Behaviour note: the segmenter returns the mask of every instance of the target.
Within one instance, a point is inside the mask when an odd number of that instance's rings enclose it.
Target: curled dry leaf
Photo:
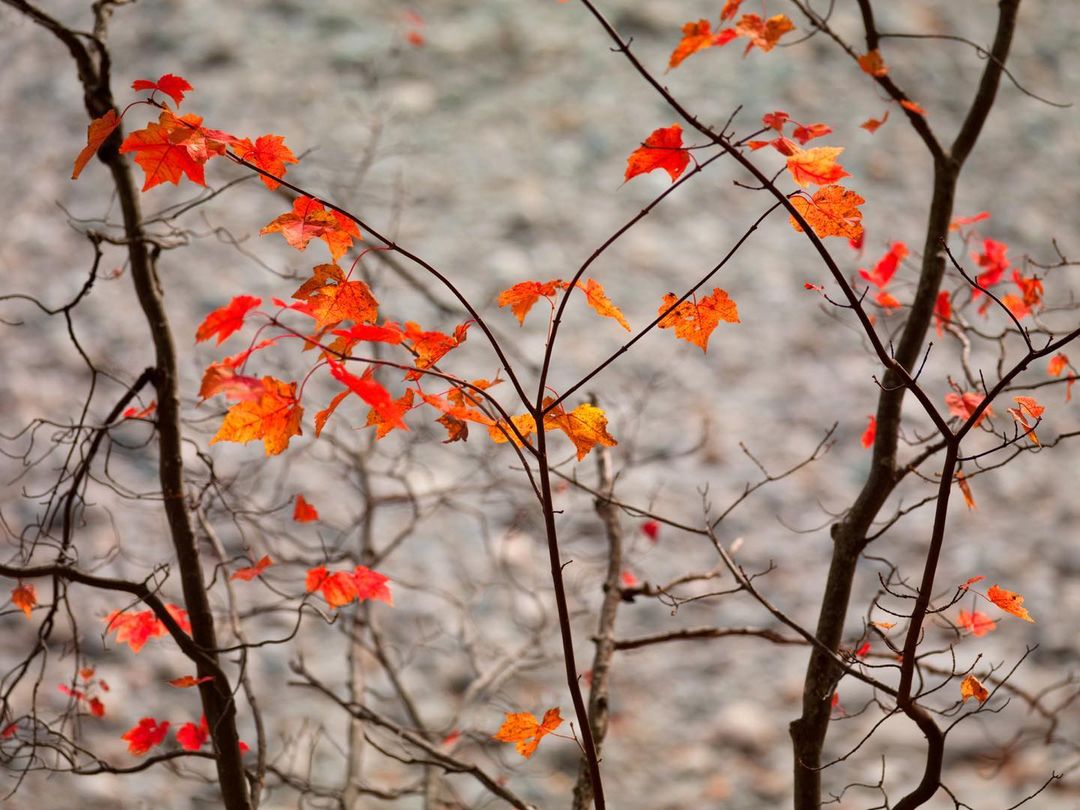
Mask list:
[[[985,702],[989,697],[989,692],[974,675],[967,675],[960,684],[960,692],[963,702],[966,702],[969,698],[973,697],[981,704]]]

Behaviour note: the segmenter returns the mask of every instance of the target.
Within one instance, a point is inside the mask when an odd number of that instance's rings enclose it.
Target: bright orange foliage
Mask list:
[[[687,300],[680,303],[670,312],[664,315],[677,301],[677,297],[671,293],[666,294],[658,311],[663,316],[658,324],[661,329],[674,328],[676,337],[690,342],[706,351],[709,338],[714,329],[720,322],[739,323],[736,303],[728,296],[727,292],[715,287],[712,293],[700,299]]]
[[[940,337],[944,333],[944,328],[951,323],[952,315],[951,297],[949,292],[944,290],[939,292],[935,303],[934,314],[934,319],[937,333]]]
[[[819,185],[830,185],[849,175],[840,164],[836,163],[836,157],[844,151],[843,147],[816,147],[805,150],[800,149],[787,158],[787,166],[795,182],[804,188],[812,184]]]
[[[352,374],[345,369],[344,365],[328,358],[327,362],[333,377],[362,398],[378,414],[380,419],[398,429],[409,430],[402,419],[404,411],[400,403],[394,401],[387,390],[373,378],[373,369],[368,368],[360,378]]]
[[[234,151],[238,157],[277,177],[283,176],[287,172],[286,164],[299,163],[294,154],[285,144],[282,136],[268,134],[258,137],[254,143],[246,138],[237,140],[233,145]],[[259,177],[269,190],[274,190],[280,186],[279,182],[265,175]]]
[[[875,49],[859,57],[858,62],[862,70],[872,76],[877,77],[885,76],[888,72],[888,68],[883,59],[879,50]]]
[[[218,431],[210,441],[210,445],[220,441],[244,443],[257,439],[263,440],[267,455],[278,455],[286,449],[292,436],[302,435],[301,422],[303,409],[296,397],[296,383],[282,381],[270,376],[262,377],[262,384],[258,397],[240,401],[231,407]]]
[[[279,231],[290,245],[303,252],[312,238],[321,238],[327,245],[335,262],[351,247],[353,239],[362,239],[358,226],[350,219],[334,210],[326,210],[323,204],[312,198],[301,195],[294,200],[292,211],[281,215],[260,230],[261,235]]]
[[[624,182],[640,174],[647,173],[657,169],[666,170],[673,183],[680,176],[690,162],[689,152],[683,148],[681,126],[676,123],[669,127],[656,129],[648,136],[643,145],[628,156]]]
[[[801,192],[791,197],[791,203],[811,227],[816,235],[822,238],[835,236],[858,240],[863,234],[862,213],[857,207],[866,201],[858,194],[839,185],[828,185],[815,192],[811,199],[807,199]],[[788,219],[796,232],[802,232],[802,228],[793,216]]]
[[[144,717],[139,720],[138,725],[129,730],[120,737],[128,742],[128,751],[135,756],[141,756],[164,741],[170,724],[168,721],[159,721],[150,717]]]
[[[976,510],[976,504],[969,484],[963,471],[958,471],[955,476],[956,483],[960,489],[965,501],[966,505],[969,510]],[[969,585],[972,580],[969,580]],[[981,577],[976,579],[983,579]]]
[[[785,14],[777,14],[765,20],[756,14],[744,14],[736,25],[735,30],[737,34],[750,40],[744,52],[744,57],[755,46],[765,52],[772,50],[784,34],[794,30],[795,26]]]
[[[376,599],[392,605],[392,597],[388,585],[388,578],[363,566],[357,566],[353,572],[344,571],[328,572],[325,566],[319,566],[309,570],[306,577],[306,592],[320,591],[329,606],[338,607],[348,604],[355,600]]]
[[[37,604],[37,598],[36,589],[33,584],[22,584],[21,582],[11,591],[11,602],[18,608],[23,611],[28,619],[32,617],[32,610]]]
[[[688,22],[682,26],[683,37],[670,56],[668,65],[669,69],[677,67],[685,59],[701,50],[717,45],[725,44],[736,36],[734,29],[727,29],[713,33],[710,21],[706,19],[702,19],[696,22]]]
[[[119,151],[123,153],[134,152],[136,162],[145,172],[143,192],[165,181],[178,185],[181,177],[186,176],[194,183],[205,186],[204,164],[211,158],[225,153],[227,144],[236,139],[228,134],[202,128],[202,117],[192,114],[177,116],[167,109],[161,112],[158,123],[151,122],[143,129],[132,132],[123,142]]]
[[[530,712],[506,713],[504,722],[497,733],[492,738],[502,742],[513,742],[517,752],[527,759],[531,757],[536,750],[541,739],[559,727],[563,721],[558,707],[546,711],[541,722]]]
[[[967,630],[973,635],[977,637],[985,636],[996,629],[996,623],[987,615],[979,611],[974,611],[960,610],[956,620],[957,626]]]
[[[516,284],[500,293],[497,302],[500,307],[510,306],[514,315],[519,320],[519,324],[523,324],[524,319],[535,303],[542,297],[550,299],[554,296],[563,284],[561,280],[556,279],[546,282],[527,281]]]
[[[178,107],[182,104],[185,93],[194,89],[186,80],[170,73],[161,76],[157,81],[141,80],[134,81],[131,86],[134,91],[139,92],[144,90],[159,91],[171,97]]]
[[[149,639],[164,636],[169,632],[163,623],[157,618],[153,611],[149,609],[136,613],[113,611],[106,617],[106,634],[116,631],[116,642],[120,644],[127,643],[134,653],[138,653]],[[191,628],[185,610],[173,604],[166,604],[166,609],[183,631],[190,634]]]
[[[988,219],[990,218],[990,213],[983,211],[971,216],[963,216],[955,217],[950,221],[949,228],[950,231],[958,231],[964,226]]]
[[[190,675],[185,675],[168,681],[169,685],[178,688],[191,688],[205,682],[209,682],[213,680],[213,676],[198,677]]]
[[[961,681],[960,691],[963,702],[972,697],[976,698],[980,704],[985,702],[989,697],[989,692],[975,676],[970,674]]]
[[[630,331],[630,326],[620,310],[610,300],[607,296],[602,285],[589,277],[583,286],[579,281],[577,286],[585,293],[589,306],[599,315],[616,320],[625,330]]]
[[[1045,410],[1034,398],[1026,396],[1017,396],[1013,398],[1018,404],[1019,408],[1007,408],[1008,412],[1018,424],[1023,428],[1027,435],[1036,445],[1040,444],[1034,429],[1034,425],[1041,417]],[[1034,421],[1029,423],[1029,418]]]
[[[873,414],[868,417],[869,422],[867,427],[861,437],[861,443],[864,448],[870,448],[874,443],[876,436],[876,418]]]
[[[1049,362],[1047,371],[1052,376],[1059,376],[1069,363],[1069,359],[1064,353],[1057,353]]]
[[[903,108],[916,115],[925,116],[926,113],[924,108],[917,103],[909,99],[902,99],[900,104]]]
[[[966,391],[962,394],[951,392],[945,396],[945,402],[949,412],[965,421],[969,419],[986,397],[981,394]],[[976,428],[985,418],[993,416],[992,407],[988,406],[980,415],[974,425]]]
[[[264,555],[255,565],[239,569],[230,576],[230,580],[235,580],[250,581],[259,576],[267,568],[274,564],[268,555]]]
[[[569,413],[564,410],[561,405],[555,408],[544,416],[544,430],[558,429],[565,433],[573,443],[577,451],[577,460],[581,460],[598,444],[609,447],[617,445],[617,441],[607,432],[607,419],[603,410],[588,403],[582,403]]]
[[[1001,609],[1028,622],[1035,623],[1026,608],[1021,607],[1024,601],[1023,595],[1006,590],[995,585],[987,590],[987,598]]]
[[[871,272],[860,268],[859,275],[868,283],[881,289],[886,287],[898,269],[900,263],[909,253],[906,243],[897,241],[891,244],[889,249],[879,260]]]
[[[873,135],[888,119],[889,113],[887,110],[880,119],[869,118],[859,126]]]
[[[102,117],[92,120],[88,126],[87,139],[87,144],[75,159],[71,179],[77,179],[89,161],[104,142],[120,124],[120,119],[115,110],[110,109]]]

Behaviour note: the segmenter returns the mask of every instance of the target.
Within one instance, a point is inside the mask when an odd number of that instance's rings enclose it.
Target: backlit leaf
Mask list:
[[[593,279],[588,278],[583,286],[579,281],[577,286],[585,293],[589,306],[600,315],[616,320],[625,330],[630,331],[630,327],[622,313],[607,297],[603,287]]]
[[[880,119],[870,118],[861,123],[860,127],[873,134],[888,120],[889,113],[887,110]]]
[[[258,439],[263,441],[267,455],[278,455],[286,449],[292,436],[301,435],[301,420],[304,410],[296,398],[296,383],[282,381],[270,376],[262,377],[262,386],[258,398],[241,401],[231,407],[218,431],[210,441],[210,445],[220,441],[244,443]]]
[[[137,92],[145,90],[159,91],[171,97],[177,106],[181,105],[186,92],[194,90],[192,86],[181,77],[168,73],[161,76],[157,81],[137,80],[133,82],[132,89]]]
[[[164,741],[170,724],[166,721],[159,721],[150,717],[144,717],[139,720],[138,725],[129,730],[120,737],[128,743],[128,751],[135,756],[141,756]]]
[[[293,201],[293,211],[281,215],[260,230],[260,235],[280,231],[287,242],[298,250],[304,250],[312,238],[321,238],[327,245],[335,262],[351,247],[353,239],[362,239],[358,226],[352,220],[336,211],[325,209],[324,205],[311,197],[299,196]]]
[[[333,377],[362,398],[379,416],[380,420],[398,429],[409,430],[402,418],[405,410],[400,404],[394,401],[387,390],[375,380],[370,368],[359,378],[346,370],[343,364],[337,362],[329,358],[327,362]]]
[[[33,584],[24,584],[20,582],[11,592],[11,600],[13,605],[23,611],[28,619],[32,618],[32,610],[37,604],[37,598],[36,589]]]
[[[1059,376],[1069,363],[1068,357],[1064,354],[1060,352],[1049,360],[1047,371],[1052,376]]]
[[[296,495],[294,511],[292,517],[295,522],[302,523],[316,521],[319,519],[317,509],[306,500],[303,494]]]
[[[1027,609],[1023,608],[1024,597],[1017,593],[1009,591],[995,585],[987,590],[987,598],[1001,609],[1028,622],[1034,623],[1034,619],[1030,615]]]
[[[267,568],[274,564],[268,555],[264,555],[255,565],[239,569],[230,576],[230,580],[235,580],[250,581],[259,576]]]
[[[945,402],[949,412],[965,421],[971,417],[985,398],[984,395],[973,392],[965,392],[961,394],[951,392],[945,396]],[[985,418],[993,416],[992,408],[988,406],[981,414],[975,423],[976,428]]]
[[[861,443],[864,448],[870,448],[874,443],[876,435],[876,418],[873,414],[868,417],[869,423],[861,438]]]
[[[960,471],[955,474],[956,483],[960,489],[968,509],[971,510],[976,510],[976,504],[969,484],[964,473]],[[974,579],[982,579],[982,576]],[[973,580],[969,580],[969,584]]]
[[[678,339],[682,339],[697,345],[705,352],[710,335],[720,322],[739,323],[736,303],[728,296],[727,292],[715,287],[712,293],[698,300],[691,299],[683,301],[667,312],[677,302],[677,297],[671,293],[666,294],[657,312],[663,315],[658,324],[660,329],[673,328]]]
[[[120,119],[115,110],[110,108],[102,117],[92,120],[88,127],[86,145],[75,159],[71,179],[77,179],[89,161],[93,157],[104,142],[120,124]]]
[[[960,610],[956,620],[957,627],[968,630],[972,635],[978,637],[985,636],[996,629],[996,623],[987,615],[979,611],[974,611]]]
[[[888,72],[888,68],[883,59],[879,50],[875,49],[859,57],[858,62],[862,70],[868,74],[875,77],[880,77],[885,76]]]
[[[231,335],[242,328],[246,314],[261,304],[261,298],[245,295],[241,295],[233,298],[229,304],[208,314],[196,331],[196,342],[203,342],[216,335],[218,346]]]
[[[209,738],[209,730],[205,716],[203,714],[198,725],[192,722],[186,723],[176,731],[176,739],[182,749],[189,751],[196,751],[200,750]]]
[[[861,238],[863,233],[862,212],[857,208],[866,201],[860,195],[839,185],[829,185],[817,190],[809,200],[801,193],[795,195],[790,198],[792,205],[808,223],[816,235],[822,238],[833,236],[855,239]],[[793,216],[788,219],[796,232],[802,232],[802,228]]]
[[[843,147],[816,147],[810,149],[797,151],[788,158],[787,167],[796,183],[804,188],[812,184],[819,185],[830,185],[849,175],[840,164],[836,163],[836,157],[844,151]]]
[[[617,445],[617,441],[607,432],[607,419],[603,410],[588,403],[582,403],[570,412],[566,412],[561,405],[555,408],[544,416],[545,430],[558,429],[565,433],[572,441],[577,451],[577,460],[581,460],[598,444],[609,447]]]
[[[500,293],[497,302],[500,307],[510,306],[513,313],[522,325],[525,317],[537,301],[542,297],[550,299],[556,294],[563,282],[556,279],[546,282],[527,281],[516,284]]]
[[[134,653],[138,653],[149,639],[168,635],[168,629],[156,616],[152,609],[139,612],[127,612],[113,611],[106,618],[106,633],[117,632],[116,644],[127,643]],[[166,609],[184,632],[190,634],[191,627],[185,610],[173,604],[166,604]]]
[[[890,245],[889,250],[880,258],[871,272],[860,268],[859,275],[868,283],[881,289],[885,288],[898,269],[900,263],[908,254],[908,248],[904,242],[895,242]]]
[[[638,175],[660,169],[667,171],[673,183],[680,176],[690,162],[689,152],[683,148],[681,125],[676,123],[669,127],[656,129],[648,137],[643,144],[628,157],[624,181],[627,181]]]
[[[245,138],[236,142],[233,147],[238,157],[277,177],[283,177],[287,170],[286,164],[299,163],[294,154],[285,144],[282,136],[267,134],[258,137],[254,143]],[[259,176],[268,189],[273,190],[280,186],[279,182],[264,175]]]
[[[777,14],[765,20],[756,14],[744,14],[734,28],[739,36],[748,38],[750,41],[745,50],[744,57],[755,46],[765,52],[772,50],[782,36],[796,28],[791,20],[784,14]]]
[[[980,704],[984,703],[989,697],[989,693],[976,676],[970,674],[961,681],[960,692],[963,702],[970,698],[974,697]]]
[[[198,677],[191,675],[185,675],[168,681],[169,684],[175,688],[190,688],[195,687],[202,683],[213,681],[213,676]]]
[[[546,710],[542,720],[538,721],[534,715],[528,712],[506,713],[504,722],[492,739],[504,742],[513,742],[518,753],[528,760],[536,750],[541,739],[559,727],[563,721],[558,708]]]

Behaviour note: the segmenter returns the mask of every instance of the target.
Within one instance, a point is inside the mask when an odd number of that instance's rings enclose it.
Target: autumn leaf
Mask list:
[[[975,676],[970,674],[961,681],[960,692],[963,702],[972,697],[976,698],[980,704],[984,703],[989,697],[989,692]]]
[[[527,440],[531,434],[536,431],[536,424],[532,415],[527,413],[511,417],[511,421],[519,433],[514,432],[504,420],[500,420],[495,424],[489,426],[489,434],[495,443],[505,443],[509,441],[518,447],[522,446],[522,442],[518,435]]]
[[[92,715],[99,718],[104,716],[106,712],[105,704],[97,697],[92,697],[87,700],[88,707]]]
[[[790,198],[792,205],[809,225],[817,236],[822,238],[836,236],[851,239],[861,238],[863,233],[862,212],[857,208],[866,201],[860,195],[839,185],[828,185],[815,192],[809,200],[801,193],[796,194]],[[797,232],[804,230],[793,216],[788,219]]]
[[[623,587],[628,588],[635,588],[638,584],[637,578],[630,570],[626,570],[620,573],[620,580]]]
[[[660,525],[656,520],[648,520],[641,524],[641,530],[651,542],[656,543],[658,542]]]
[[[178,688],[190,688],[195,687],[202,683],[213,681],[213,676],[198,677],[190,675],[185,675],[168,681],[169,685]]]
[[[400,425],[384,419],[373,407],[368,414],[365,427],[376,426],[376,439],[382,439]],[[404,394],[393,402],[396,413],[404,414],[413,406],[414,389],[407,389]]]
[[[145,408],[139,408],[135,406],[130,407],[124,410],[122,414],[122,418],[127,419],[146,419],[155,413],[157,406],[156,400],[150,402]]]
[[[593,279],[588,278],[583,286],[579,281],[577,286],[585,293],[589,306],[600,315],[616,320],[625,330],[630,331],[630,326],[620,310],[607,297],[603,287]]]
[[[887,110],[880,119],[870,118],[861,123],[860,127],[873,134],[888,120],[889,113]]]
[[[988,288],[1000,282],[1003,275],[1010,265],[1007,255],[1008,245],[989,238],[984,240],[983,252],[972,256],[984,271],[978,275],[976,280],[981,287]],[[980,289],[972,288],[972,300],[982,294]]]
[[[792,132],[792,137],[802,145],[813,139],[827,135],[832,133],[832,129],[824,123],[815,123],[808,125],[798,125]]]
[[[765,20],[756,14],[744,14],[736,25],[735,30],[737,34],[750,40],[744,52],[745,57],[755,45],[764,52],[772,50],[784,34],[794,30],[795,26],[785,14],[777,14]]]
[[[943,335],[944,328],[950,324],[952,316],[951,298],[948,291],[940,291],[935,302],[934,315],[934,319],[937,332],[939,336]]]
[[[528,760],[536,750],[541,739],[559,727],[563,721],[557,707],[546,711],[541,722],[530,712],[506,713],[504,722],[493,738],[501,742],[514,743],[516,751]]]
[[[870,448],[874,443],[876,435],[876,418],[873,414],[868,417],[869,423],[861,438],[861,443],[864,448]]]
[[[1023,428],[1027,435],[1036,445],[1040,444],[1034,429],[1035,424],[1041,417],[1045,410],[1034,398],[1027,396],[1017,396],[1013,398],[1018,404],[1019,408],[1007,408],[1008,412],[1018,424]],[[1034,421],[1029,422],[1029,418]]]
[[[362,323],[369,323],[377,319],[378,303],[365,282],[361,281],[342,281],[338,283],[325,285],[311,293],[307,300],[310,305],[308,312],[315,320],[315,329],[320,330],[334,326],[346,320]]]
[[[388,586],[389,578],[361,565],[356,566],[352,574],[354,579],[359,600],[363,601],[367,599],[382,601],[393,607],[392,595]]]
[[[303,252],[312,238],[322,239],[327,245],[335,262],[351,247],[353,239],[362,239],[358,226],[349,218],[334,210],[326,210],[322,203],[310,197],[300,196],[293,201],[293,211],[281,215],[260,230],[260,234],[280,232],[290,245]]]
[[[886,291],[882,290],[877,293],[874,300],[875,300],[877,304],[888,310],[899,308],[901,305],[900,301]]]
[[[883,59],[878,49],[874,49],[858,57],[858,62],[862,70],[869,75],[876,77],[882,77],[888,74],[888,68]]]
[[[116,631],[116,644],[127,643],[134,653],[138,653],[149,639],[168,635],[168,629],[156,616],[153,610],[148,609],[137,613],[113,611],[106,617],[106,634]],[[182,630],[190,635],[191,627],[185,610],[173,604],[166,604],[166,609]]]
[[[104,142],[120,124],[120,119],[115,110],[111,108],[102,116],[90,122],[87,132],[87,144],[75,159],[71,179],[77,179],[89,161],[93,157]]]
[[[812,184],[824,186],[835,183],[842,178],[850,176],[836,160],[837,156],[844,151],[843,147],[816,147],[805,150],[800,149],[788,158],[787,167],[796,183],[804,188]]]
[[[961,216],[955,217],[950,221],[949,230],[951,232],[959,231],[964,226],[976,223],[990,218],[990,213],[983,211],[971,216]]]
[[[129,730],[120,737],[128,743],[128,751],[135,756],[141,756],[164,741],[170,724],[168,721],[159,721],[150,717],[144,717],[139,720],[138,725]]]
[[[1034,620],[1026,609],[1022,607],[1024,600],[1023,595],[1006,590],[994,585],[989,588],[986,595],[988,599],[1004,611],[1034,624]]]
[[[685,300],[676,305],[677,297],[671,293],[666,294],[657,312],[663,316],[658,323],[659,329],[674,328],[676,338],[685,340],[699,346],[705,353],[710,335],[720,322],[739,323],[736,303],[728,296],[727,292],[719,288],[714,288],[713,293],[698,300]]]
[[[965,421],[969,419],[986,397],[981,394],[970,392],[965,392],[961,394],[951,392],[945,396],[945,402],[949,412]],[[993,416],[992,408],[988,406],[979,417],[974,426],[978,427],[985,418]]]
[[[471,321],[466,321],[455,328],[454,333],[450,335],[434,330],[423,330],[418,324],[411,322],[405,323],[404,339],[415,356],[414,364],[417,370],[405,374],[405,380],[417,380],[422,376],[421,371],[434,367],[446,354],[463,344],[466,340]]]
[[[264,555],[255,565],[239,569],[230,576],[230,580],[235,580],[250,581],[259,576],[267,568],[274,564],[268,555]]]
[[[1052,376],[1059,376],[1069,363],[1068,357],[1062,353],[1058,353],[1049,361],[1047,371]]]
[[[887,286],[899,267],[899,263],[908,255],[908,248],[904,242],[894,242],[871,271],[860,269],[858,274],[868,283],[881,289]]]
[[[996,629],[996,623],[987,615],[979,611],[974,611],[960,610],[956,620],[957,626],[968,631],[973,635],[977,637],[985,636]]]
[[[925,116],[926,113],[924,108],[917,103],[909,99],[901,99],[900,104],[903,108],[916,115],[921,116]]]
[[[969,484],[963,471],[958,471],[955,476],[956,483],[960,489],[968,509],[971,510],[976,510],[976,504]],[[974,579],[982,579],[982,576]],[[966,584],[962,587],[967,588]]]
[[[186,92],[194,89],[184,78],[168,73],[161,76],[157,81],[137,80],[133,82],[132,89],[137,92],[145,90],[159,91],[171,97],[178,107],[182,104]]]
[[[189,751],[196,751],[200,750],[209,738],[209,731],[205,716],[203,714],[198,725],[192,722],[186,723],[176,731],[176,739],[182,749]]]
[[[246,314],[261,304],[261,298],[245,295],[241,295],[233,298],[229,304],[208,314],[196,331],[196,342],[203,342],[216,335],[218,346],[231,335],[242,328]]]
[[[378,414],[380,419],[398,429],[409,430],[402,418],[404,411],[399,403],[394,401],[387,390],[373,378],[373,371],[370,367],[362,376],[358,377],[347,371],[343,364],[328,358],[327,362],[333,377],[359,396]]]
[[[725,0],[725,3],[721,11],[720,18],[722,20],[729,20],[735,17],[743,0]]]
[[[968,590],[970,586],[979,582],[985,579],[985,575],[978,575],[970,578],[963,583],[957,588],[960,590]]]
[[[525,317],[537,301],[542,297],[550,299],[555,295],[562,284],[561,280],[556,279],[545,282],[527,281],[516,284],[500,293],[496,301],[500,307],[510,306],[512,312],[522,325]]]
[[[669,60],[668,69],[675,68],[688,57],[704,49],[723,43],[718,41],[718,37],[730,41],[735,35],[734,29],[728,29],[714,33],[709,20],[702,19],[696,22],[688,22],[682,26],[683,37],[670,56]]]
[[[609,447],[617,445],[617,441],[607,432],[607,419],[603,410],[588,403],[582,403],[568,414],[560,405],[546,414],[543,419],[545,430],[558,429],[565,433],[572,441],[577,451],[577,461],[581,460],[598,444]]]
[[[177,117],[170,110],[163,110],[157,123],[151,121],[146,128],[131,133],[120,146],[120,153],[135,152],[135,161],[145,172],[144,192],[165,181],[178,185],[182,175],[198,185],[205,186],[204,164],[211,157],[225,153],[226,143],[232,140],[232,136],[201,128],[202,117],[189,114]]]
[[[245,138],[232,145],[238,157],[277,177],[283,177],[287,170],[286,164],[299,163],[294,154],[285,144],[282,136],[267,134],[258,137],[254,143]],[[261,174],[260,178],[270,191],[280,187],[279,181]]]
[[[301,422],[303,408],[296,398],[296,383],[282,381],[270,376],[264,376],[258,399],[248,399],[237,403],[230,408],[219,430],[211,440],[210,444],[222,441],[245,443],[258,439],[263,439],[266,455],[278,455],[286,449],[292,436],[302,435]]]
[[[306,577],[306,589],[308,593],[320,591],[328,605],[335,608],[346,605],[356,600],[375,599],[392,605],[392,597],[388,585],[388,578],[363,566],[356,566],[353,572],[344,571],[328,572],[325,566],[319,566],[309,570]]]
[[[20,582],[11,592],[11,600],[13,605],[23,611],[28,619],[32,618],[32,610],[37,604],[37,598],[36,589],[33,584],[24,584]]]
[[[643,145],[628,156],[624,182],[638,175],[660,169],[666,170],[673,183],[680,176],[690,162],[690,154],[683,147],[681,126],[676,123],[669,127],[656,129],[648,136]]]
[[[295,501],[295,505],[292,519],[296,522],[302,523],[307,522],[317,521],[319,517],[317,509],[306,500],[303,494],[297,494]]]

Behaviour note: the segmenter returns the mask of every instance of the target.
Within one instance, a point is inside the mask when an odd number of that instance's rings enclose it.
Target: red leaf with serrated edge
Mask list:
[[[230,580],[250,581],[259,576],[267,568],[274,564],[268,555],[264,555],[255,565],[239,569],[230,576]]]
[[[795,182],[804,188],[812,184],[819,185],[827,185],[835,183],[844,177],[850,176],[836,160],[837,156],[844,151],[843,147],[817,147],[805,150],[800,149],[788,158],[787,167]]]
[[[384,387],[372,377],[370,368],[363,376],[358,377],[348,372],[342,364],[328,358],[327,362],[333,377],[358,395],[374,410],[378,413],[381,419],[399,429],[408,430],[402,418],[403,412]]]
[[[317,509],[306,500],[303,494],[297,494],[295,501],[295,505],[293,515],[293,520],[300,523],[316,521],[319,520]]]
[[[377,318],[378,304],[367,284],[362,281],[343,281],[324,286],[311,293],[307,300],[309,305],[308,313],[316,320],[315,329],[321,330],[345,321],[360,323],[372,322]]]
[[[196,331],[196,342],[203,342],[217,335],[217,345],[219,345],[235,332],[242,328],[245,317],[253,309],[259,306],[262,302],[260,298],[246,295],[241,295],[233,298],[230,303],[208,314]]]
[[[790,114],[780,110],[763,115],[762,120],[763,125],[778,132],[782,132],[786,123],[790,118]]]
[[[793,30],[795,26],[787,16],[783,14],[774,15],[766,20],[755,14],[744,14],[736,25],[734,30],[738,36],[745,37],[750,40],[744,52],[745,57],[755,46],[765,52],[772,50],[783,35]]]
[[[387,421],[375,409],[371,409],[368,414],[365,427],[376,427],[376,439],[381,439],[399,427],[395,424]],[[402,415],[408,412],[413,407],[414,389],[407,389],[404,394],[393,402],[396,412]]]
[[[492,738],[502,742],[513,742],[518,753],[527,759],[533,755],[543,737],[552,732],[563,722],[558,708],[548,709],[541,721],[537,720],[533,714],[527,712],[515,713],[506,713],[504,722],[497,733]]]
[[[32,610],[37,604],[37,597],[35,585],[30,584],[24,584],[20,583],[11,591],[11,600],[13,605],[23,611],[28,619],[32,618]]]
[[[880,289],[884,289],[896,272],[900,263],[909,253],[907,246],[902,242],[893,242],[889,249],[878,261],[871,272],[861,268],[858,273],[864,280]]]
[[[168,629],[156,616],[153,610],[146,610],[137,613],[113,611],[106,618],[106,633],[117,632],[116,644],[127,643],[134,653],[138,653],[149,639],[168,635]],[[166,604],[166,609],[184,632],[190,634],[191,627],[185,610],[173,604]]]
[[[798,125],[792,132],[792,137],[804,146],[810,140],[827,135],[832,133],[832,129],[824,123],[815,123],[808,125]]]
[[[233,144],[234,151],[238,157],[279,178],[287,172],[286,164],[295,164],[299,162],[294,154],[285,144],[282,136],[267,134],[258,137],[254,144],[248,139],[242,139]],[[281,186],[278,181],[265,175],[259,177],[269,190],[273,190]]]
[[[346,330],[333,330],[333,334],[345,338],[350,341],[361,341],[380,342],[394,345],[402,343],[405,338],[405,333],[396,323],[387,322],[382,325],[364,323],[356,324]]]
[[[682,26],[682,38],[669,58],[668,70],[675,68],[690,56],[704,49],[715,46],[722,46],[736,37],[738,33],[732,28],[724,29],[713,32],[710,21],[704,18],[696,22],[688,22]]]
[[[132,89],[137,92],[145,90],[159,91],[171,97],[177,106],[181,105],[186,92],[194,90],[192,86],[181,77],[168,73],[161,76],[157,81],[137,80],[133,82]]]
[[[198,686],[199,684],[213,681],[213,676],[198,677],[190,675],[186,675],[168,681],[169,685],[178,688],[190,688]]]
[[[671,293],[666,294],[658,311],[663,316],[658,323],[660,329],[674,328],[676,337],[697,345],[705,352],[711,334],[720,322],[740,323],[735,302],[729,298],[727,292],[715,287],[712,293],[698,300],[685,300],[668,312],[678,299]]]
[[[986,269],[976,277],[978,284],[984,288],[989,288],[999,283],[1005,271],[1009,268],[1010,264],[1006,255],[1008,248],[1007,244],[991,239],[984,239],[983,252],[979,254],[972,254],[979,266]],[[972,295],[973,300],[983,293],[978,288],[972,288]]]
[[[995,585],[989,588],[986,595],[988,599],[1004,611],[1032,624],[1035,620],[1030,615],[1028,611],[1023,607],[1024,597],[1018,593],[1012,592]]]
[[[339,607],[350,603],[357,598],[356,583],[348,572],[328,572],[325,566],[318,566],[308,571],[305,585],[307,592],[320,591],[328,605],[332,607]]]
[[[423,330],[418,324],[411,322],[405,323],[405,337],[408,347],[415,356],[414,364],[417,370],[409,372],[405,375],[405,380],[417,380],[423,376],[420,371],[434,367],[443,357],[466,341],[471,321],[466,321],[456,327],[452,335],[433,330]]]
[[[225,395],[226,399],[236,402],[257,400],[263,395],[263,381],[255,377],[238,374],[227,360],[210,364],[204,373],[199,392],[199,396],[204,400],[219,393]]]
[[[87,144],[75,159],[71,179],[77,179],[89,161],[93,157],[104,142],[116,129],[120,123],[120,119],[115,110],[110,109],[102,117],[92,120],[88,126],[87,137]]]
[[[121,739],[128,741],[128,751],[135,756],[141,756],[164,741],[170,724],[166,721],[159,721],[150,717],[145,717],[139,720],[138,725],[121,735]]]
[[[690,162],[689,152],[683,148],[681,125],[674,124],[669,127],[656,129],[648,136],[643,145],[628,156],[624,182],[638,175],[660,169],[668,173],[672,182],[678,179]]]
[[[965,392],[961,394],[951,392],[945,396],[945,402],[949,412],[967,421],[972,415],[985,398],[982,394],[971,392]],[[976,428],[985,418],[993,416],[992,407],[988,406],[981,414],[975,423]]]
[[[189,751],[197,751],[201,749],[209,739],[209,731],[205,716],[203,714],[198,725],[192,722],[186,723],[176,731],[176,739],[182,749]]]
[[[280,232],[289,244],[298,250],[303,251],[311,240],[317,238],[322,239],[327,245],[334,260],[338,259],[351,247],[353,240],[362,238],[359,230],[355,222],[336,211],[326,209],[323,204],[312,198],[300,195],[293,201],[293,210],[278,217],[261,229],[260,234]]]
[[[996,629],[996,623],[987,615],[979,611],[974,611],[960,610],[956,620],[957,626],[968,631],[973,635],[977,637],[985,636]]]
[[[873,414],[868,417],[869,422],[867,427],[861,437],[861,443],[864,448],[870,448],[874,443],[876,435],[876,418]]]
[[[151,122],[144,129],[133,132],[122,143],[119,151],[123,153],[134,152],[136,162],[145,172],[143,192],[165,181],[177,184],[185,174],[192,182],[205,187],[204,165],[209,158],[225,154],[226,145],[233,139],[229,134],[201,128],[202,117],[189,114],[178,117],[168,110],[163,110],[157,123]]]
[[[258,398],[246,399],[232,406],[215,436],[210,440],[210,444],[222,441],[245,443],[254,440],[262,440],[267,455],[277,455],[288,447],[291,437],[302,434],[301,423],[303,409],[296,397],[296,383],[282,381],[266,375],[262,380]]]

